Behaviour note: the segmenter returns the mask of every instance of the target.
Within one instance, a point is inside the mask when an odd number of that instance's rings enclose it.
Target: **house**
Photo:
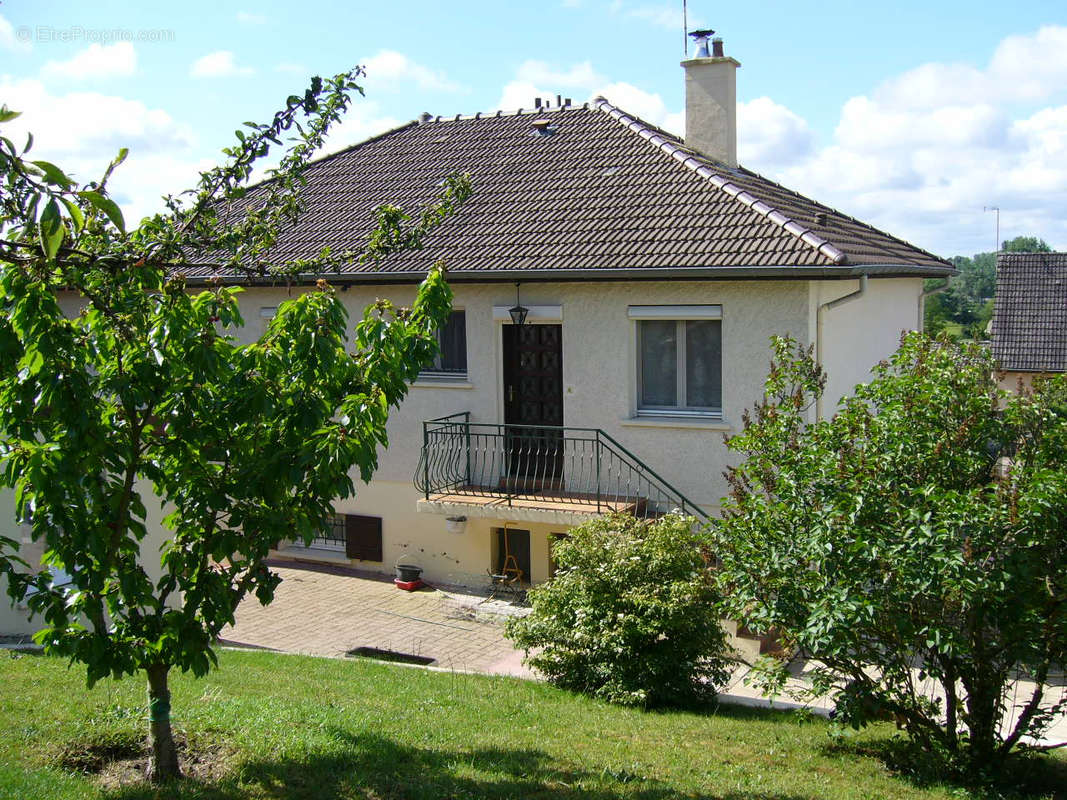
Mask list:
[[[430,200],[450,172],[470,173],[475,194],[424,241],[424,248],[324,276],[337,287],[354,321],[378,296],[409,304],[428,265],[442,258],[456,299],[436,363],[423,373],[389,423],[389,446],[372,481],[335,506],[337,517],[310,547],[282,542],[277,556],[350,564],[390,573],[398,560],[419,565],[429,581],[484,586],[490,573],[517,566],[524,581],[542,582],[552,571],[551,542],[582,521],[615,508],[650,517],[677,508],[699,516],[713,515],[727,489],[722,474],[730,459],[722,437],[739,431],[743,412],[761,397],[773,334],[789,334],[813,348],[830,377],[822,415],[898,345],[900,333],[921,326],[924,279],[955,274],[946,261],[738,166],[736,155],[736,60],[724,55],[720,39],[683,64],[686,87],[686,136],[684,141],[601,99],[578,105],[562,99],[515,112],[420,119],[316,162],[306,173],[306,214],[277,244],[276,258],[314,257],[325,245],[335,252],[358,248],[381,202],[413,208]],[[280,303],[320,276],[309,275],[294,289],[257,283],[240,297],[246,337],[258,337]],[[216,265],[190,264],[185,275],[192,286],[212,278]]]
[[[1004,389],[1013,390],[1020,386],[1030,387],[1034,377],[1067,371],[1067,253],[1036,253],[1004,252],[997,256],[997,281],[992,322],[992,350],[1002,374],[999,382]]]

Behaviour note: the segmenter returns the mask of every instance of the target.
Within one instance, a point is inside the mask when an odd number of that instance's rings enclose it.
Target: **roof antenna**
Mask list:
[[[688,58],[687,13],[687,0],[683,0],[683,40],[684,54],[685,58]]]

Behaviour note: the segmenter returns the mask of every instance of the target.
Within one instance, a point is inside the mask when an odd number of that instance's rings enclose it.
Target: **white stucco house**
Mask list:
[[[473,197],[414,251],[326,276],[307,275],[306,286],[322,276],[338,287],[354,321],[378,296],[407,304],[430,263],[446,262],[456,310],[441,336],[441,354],[389,422],[389,443],[373,481],[336,505],[337,521],[309,548],[282,542],[277,557],[337,562],[390,573],[397,559],[420,566],[427,581],[480,586],[513,555],[525,581],[539,582],[550,576],[552,538],[611,508],[652,516],[677,507],[698,515],[714,515],[726,488],[722,473],[731,459],[722,438],[740,429],[742,412],[760,398],[774,334],[788,334],[812,346],[830,377],[823,414],[896,347],[902,331],[922,325],[923,279],[955,273],[946,261],[776,184],[736,163],[735,62],[716,40],[713,51],[683,62],[686,86],[686,137],[679,139],[600,99],[580,105],[560,100],[515,112],[420,119],[316,162],[307,172],[306,214],[278,243],[277,258],[312,257],[328,244],[334,252],[357,248],[371,226],[373,210],[386,201],[411,209],[432,198],[444,177],[457,171],[471,175]],[[256,284],[241,296],[247,338],[257,337],[280,303],[303,288]],[[215,265],[189,264],[186,277],[192,286],[216,275]],[[521,325],[509,313],[518,306],[527,310]]]

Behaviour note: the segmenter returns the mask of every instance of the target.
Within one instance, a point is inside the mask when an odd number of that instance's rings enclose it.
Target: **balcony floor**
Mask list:
[[[497,508],[504,509],[521,509],[574,514],[593,515],[616,512],[635,513],[641,501],[631,498],[607,500],[601,499],[599,506],[595,497],[585,494],[561,492],[555,493],[510,494],[510,502],[507,494],[489,489],[472,488],[457,492],[431,493],[428,498],[430,503],[453,506],[460,505],[474,507],[487,511]]]

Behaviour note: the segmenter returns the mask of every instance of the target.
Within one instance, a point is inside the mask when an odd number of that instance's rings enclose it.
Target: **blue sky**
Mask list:
[[[191,2],[178,4],[4,0],[0,5],[0,101],[25,112],[14,132],[34,130],[39,152],[87,178],[121,145],[132,149],[114,190],[133,216],[154,209],[160,194],[189,186],[197,169],[212,163],[241,120],[265,118],[313,73],[331,74],[358,63],[368,65],[367,91],[330,144],[334,149],[411,119],[420,113],[453,114],[529,105],[536,93],[586,99],[595,94],[668,129],[683,133],[681,0],[547,0],[528,2],[259,3]],[[689,0],[689,24],[715,27],[743,66],[738,75],[740,158],[746,166],[942,255],[967,254],[993,246],[993,218],[983,206],[1000,206],[1002,237],[1032,232],[1067,250],[1067,3],[1036,0],[1009,3],[917,2],[717,3]]]

